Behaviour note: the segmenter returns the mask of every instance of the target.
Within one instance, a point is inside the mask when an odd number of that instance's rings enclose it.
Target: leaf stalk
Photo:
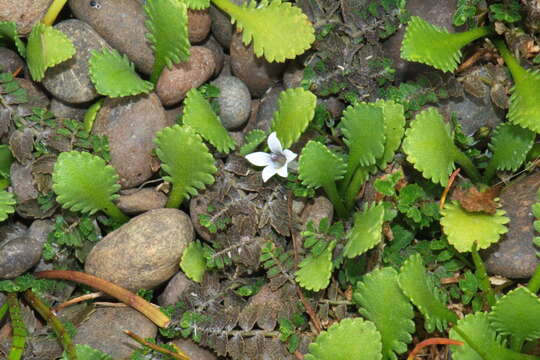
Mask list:
[[[15,292],[7,294],[7,301],[6,303],[9,309],[10,317],[13,330],[13,334],[10,352],[7,360],[20,360],[23,355],[26,342],[27,332],[25,325],[22,318],[19,301]]]
[[[335,182],[331,182],[331,183],[323,185],[323,188],[328,196],[330,200],[333,204],[336,210],[338,217],[342,218],[346,218],[348,213],[340,196],[339,195]]]
[[[485,265],[478,252],[477,247],[476,241],[473,245],[471,252],[473,260],[476,270],[476,274],[479,281],[479,285],[482,291],[486,301],[489,304],[490,308],[494,306],[496,302],[495,296],[489,280]]]
[[[456,148],[455,147],[453,153],[454,155],[454,159],[465,171],[471,179],[476,183],[481,181],[481,176],[478,170],[469,157],[464,154],[463,152]]]
[[[47,12],[43,18],[42,21],[43,24],[51,26],[55,21],[61,11],[65,5],[67,1],[68,0],[54,0],[48,9]]]
[[[535,271],[528,284],[527,287],[532,293],[536,294],[540,289],[540,262],[539,262],[536,267]]]

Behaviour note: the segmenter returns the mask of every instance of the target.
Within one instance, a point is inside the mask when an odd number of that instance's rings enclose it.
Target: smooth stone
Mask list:
[[[209,36],[205,42],[201,44],[203,46],[211,50],[214,57],[215,67],[214,71],[213,76],[218,76],[222,70],[224,65],[225,54],[222,47],[213,36]]]
[[[158,304],[161,306],[165,306],[172,305],[179,301],[181,296],[195,283],[187,278],[183,272],[179,272],[170,279],[167,285],[163,291],[158,298]]]
[[[177,209],[155,209],[133,218],[121,227],[105,236],[101,241],[96,244],[87,257],[85,265],[85,272],[100,277],[132,291],[139,289],[152,289],[162,284],[178,272],[178,265],[185,247],[194,239],[194,231],[189,216]]]
[[[216,65],[212,51],[205,47],[199,46],[194,46],[190,48],[191,54],[188,61],[175,64],[172,69],[166,67],[163,71],[156,85],[156,93],[164,106],[171,106],[176,104],[183,100],[190,89],[198,87],[207,81],[212,76]]]
[[[14,51],[8,48],[0,47],[0,72],[8,72],[13,73],[20,69],[25,67],[25,64],[21,57]]]
[[[207,38],[210,32],[211,26],[211,19],[208,9],[198,10],[194,10],[188,9],[188,32],[189,40],[190,44],[194,44],[202,42]]]
[[[102,51],[102,49],[111,49],[105,40],[85,22],[75,19],[70,19],[61,22],[54,26],[58,30],[62,31],[72,42],[76,50],[75,56],[47,70],[43,79],[42,83],[47,90],[55,97],[67,103],[79,104],[91,101],[99,96],[90,78],[89,71],[89,62],[93,51]]]
[[[77,332],[72,341],[76,344],[86,344],[94,348],[102,351],[117,359],[127,359],[135,349],[140,347],[139,343],[132,339],[123,332],[129,330],[144,338],[154,338],[157,334],[157,327],[147,318],[142,314],[130,307],[120,308],[111,307],[113,308],[98,308],[77,328]]]
[[[54,223],[50,220],[34,220],[28,230],[28,236],[42,244],[43,244],[47,241],[48,235],[53,229]]]
[[[250,129],[260,129],[264,131],[269,131],[272,125],[274,113],[277,111],[278,107],[279,97],[284,88],[280,86],[277,86],[268,91],[261,100],[257,111],[255,120],[256,122],[253,127],[250,127]]]
[[[113,99],[108,98],[104,101],[103,105],[96,118],[93,129],[93,133],[108,136],[111,158],[111,165],[117,170],[120,177],[120,184],[125,188],[131,188],[139,185],[150,178],[157,169],[159,164],[158,160],[153,155],[155,133],[167,126],[171,125],[158,98],[154,93],[143,95]]]
[[[221,76],[211,83],[220,90],[220,94],[217,99],[220,111],[219,113],[220,119],[224,127],[229,130],[237,129],[238,128],[245,124],[249,117],[251,109],[251,96],[248,87],[238,78],[231,76]]]
[[[32,173],[32,169],[31,165],[24,166],[17,162],[13,162],[10,169],[10,179],[13,192],[17,198],[18,202],[24,202],[28,200],[35,199],[40,195],[34,186],[34,179]]]
[[[167,196],[154,188],[144,188],[137,191],[131,192],[127,194],[121,194],[117,200],[115,200],[117,206],[126,214],[139,214],[154,209],[164,208],[167,201]]]
[[[26,105],[33,107],[48,108],[50,103],[49,98],[45,94],[45,93],[35,86],[33,82],[29,80],[21,78],[15,78],[20,87],[27,91],[28,98],[28,102]]]
[[[263,57],[259,58],[254,54],[252,44],[245,46],[242,42],[242,33],[235,33],[232,38],[230,47],[231,67],[233,74],[242,80],[248,87],[253,97],[261,97],[270,88],[280,81],[285,67],[285,63],[270,62],[266,61]]]
[[[203,360],[216,360],[218,359],[214,354],[207,350],[203,348],[192,340],[179,338],[172,341],[172,343],[182,350],[183,353],[187,355],[190,359]]]
[[[24,273],[29,269],[38,263],[41,257],[43,243],[38,239],[30,237],[25,226],[21,224],[11,224],[0,226],[0,279],[9,279],[14,278]]]
[[[327,218],[331,225],[334,213],[334,209],[333,205],[330,200],[323,196],[319,196],[313,200],[313,202],[307,204],[303,210],[301,217],[302,228],[306,229],[308,223],[312,221],[316,229],[319,225],[322,219]]]
[[[503,276],[508,278],[515,279],[528,278],[532,276],[538,263],[537,250],[533,243],[533,239],[537,234],[534,229],[533,223],[535,219],[532,213],[531,206],[537,202],[536,197],[536,193],[540,185],[540,171],[533,174],[515,181],[503,189],[500,195],[500,199],[502,206],[510,220],[508,224],[508,231],[499,242],[493,245],[483,252],[486,267],[489,273]]]
[[[230,47],[231,40],[233,33],[233,26],[230,19],[229,15],[224,12],[216,6],[212,4],[209,9],[209,14],[211,18],[211,29],[212,33],[220,44],[227,49]],[[230,0],[237,5],[241,5],[247,0]]]
[[[23,130],[16,130],[11,133],[9,140],[9,146],[11,150],[12,154],[17,161],[24,165],[27,165],[34,158],[32,153],[34,145],[34,139],[33,134],[31,129],[26,128]]]
[[[28,35],[31,31],[33,25],[42,19],[52,1],[53,0],[2,0],[0,7],[0,21],[11,21],[17,23],[17,31],[19,35]]]
[[[147,29],[144,24],[146,18],[144,10],[141,4],[136,0],[95,0],[101,5],[99,9],[91,6],[89,0],[69,0],[69,4],[75,16],[79,19],[87,23],[110,45],[121,53],[126,54],[130,60],[134,62],[137,68],[142,72],[146,74],[151,74],[154,58],[153,51],[146,37]]]
[[[57,99],[53,98],[50,103],[49,110],[58,118],[71,119],[80,121],[84,121],[84,116],[89,106],[88,104],[72,104],[66,103]]]

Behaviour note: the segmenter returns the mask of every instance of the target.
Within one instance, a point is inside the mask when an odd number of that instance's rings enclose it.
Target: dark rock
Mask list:
[[[194,10],[188,9],[188,30],[189,40],[190,44],[194,44],[199,43],[205,40],[210,32],[211,20],[208,9],[200,10]]]
[[[99,96],[90,78],[88,66],[93,51],[100,51],[103,49],[110,49],[110,47],[103,38],[86,23],[76,19],[70,19],[61,22],[54,26],[58,30],[62,31],[72,42],[75,47],[76,52],[74,56],[68,60],[57,65],[47,70],[43,79],[42,83],[47,90],[57,98],[65,102],[78,104],[88,102],[93,100]]]
[[[47,96],[40,90],[30,81],[22,78],[17,78],[16,80],[21,88],[25,89],[28,95],[28,101],[27,105],[33,107],[48,108],[50,102]]]
[[[163,71],[156,85],[156,93],[164,106],[170,106],[178,103],[183,100],[187,93],[190,89],[198,87],[204,83],[213,75],[216,64],[215,65],[214,56],[212,51],[205,47],[199,46],[194,46],[190,48],[191,54],[188,61],[175,64],[172,69],[166,67]]]
[[[224,61],[225,55],[222,47],[212,35],[201,45],[212,51],[212,53],[214,56],[215,68],[213,76],[218,76],[222,70],[224,65]]]
[[[153,140],[156,132],[167,126],[171,125],[168,120],[157,96],[153,93],[145,95],[113,99],[107,98],[97,116],[93,128],[93,133],[100,135],[106,135],[108,138],[111,156],[111,165],[117,170],[120,177],[120,184],[125,188],[130,188],[138,185],[149,179],[158,168],[159,162],[152,154],[154,146]]]
[[[33,158],[33,154],[32,153],[34,145],[34,140],[32,130],[26,127],[23,131],[19,130],[12,131],[9,141],[10,148],[15,159],[24,165],[28,164]]]
[[[254,129],[260,129],[264,131],[268,131],[271,127],[274,113],[277,109],[279,97],[281,93],[284,89],[280,86],[277,86],[268,91],[261,100],[255,112],[252,106],[251,116],[245,129],[244,130],[245,133]]]
[[[23,202],[30,199],[36,199],[38,196],[38,192],[34,186],[34,180],[32,174],[32,168],[30,165],[24,166],[17,162],[15,162],[11,165],[10,172],[10,176],[11,184],[13,191],[17,198],[18,202]]]
[[[223,61],[223,66],[220,73],[219,72],[219,76],[231,76],[232,74],[231,63],[230,59],[230,55],[226,54],[225,55]]]
[[[338,119],[342,117],[342,112],[345,110],[346,106],[339,98],[332,96],[327,99],[324,100],[324,104],[325,104],[327,109],[331,115],[334,119]]]
[[[305,229],[307,225],[311,220],[317,229],[321,220],[325,218],[329,219],[329,223],[332,223],[333,216],[334,212],[334,208],[332,203],[325,197],[321,196],[315,198],[312,203],[308,203],[303,210],[301,218],[302,228]]]
[[[220,89],[220,94],[217,99],[220,110],[219,115],[222,123],[226,129],[231,130],[239,128],[245,124],[249,117],[251,109],[251,98],[248,87],[238,78],[231,76],[221,76],[211,83]]]
[[[84,116],[89,106],[88,104],[71,104],[63,102],[54,98],[51,101],[49,110],[58,118],[70,119],[82,121],[84,120]]]
[[[223,47],[227,49],[230,47],[231,40],[233,32],[233,26],[230,19],[229,15],[222,11],[216,6],[212,4],[209,9],[209,13],[211,18],[211,27],[212,33]],[[233,0],[231,1],[237,5],[242,5],[246,0]]]
[[[169,124],[177,124],[183,115],[183,105],[179,105],[181,106],[173,107],[175,108],[166,109],[166,114],[168,121]]]
[[[34,24],[41,20],[41,19],[45,14],[49,6],[53,0],[3,0],[0,9],[0,21],[14,21],[17,25],[17,30],[20,35],[25,35],[29,34]]]
[[[7,279],[14,278],[22,274],[32,267],[37,264],[41,256],[42,248],[42,244],[38,239],[29,237],[25,227],[20,224],[12,224],[8,225],[4,225],[0,227],[0,279]]]
[[[137,214],[145,212],[149,210],[163,208],[167,201],[167,196],[154,188],[144,188],[136,191],[131,191],[127,194],[121,194],[119,198],[116,201],[117,206],[126,214]]]
[[[139,70],[146,74],[151,74],[154,59],[153,52],[146,37],[147,30],[144,24],[146,19],[143,7],[137,0],[95,0],[99,7],[92,6],[90,1],[86,0],[69,0],[69,4],[73,12],[77,18],[87,23],[113,47],[122,53],[125,53],[131,61],[133,61]]]
[[[147,212],[132,219],[126,224],[105,236],[91,251],[86,259],[85,268],[86,272],[104,279],[131,290],[154,288],[166,281],[178,272],[178,266],[182,254],[185,248],[194,238],[194,231],[190,219],[184,212],[174,209],[156,209]]]
[[[183,353],[187,355],[190,359],[203,360],[214,360],[218,359],[214,354],[198,345],[193,341],[189,339],[185,339],[179,338],[181,339],[176,339],[171,342],[183,351]]]
[[[138,343],[126,335],[124,331],[129,330],[144,338],[154,338],[157,333],[157,327],[143,315],[130,307],[124,308],[98,308],[77,328],[77,332],[72,341],[76,344],[86,344],[94,348],[101,350],[116,359],[127,359],[134,350],[140,347]]]
[[[285,63],[270,62],[266,61],[263,57],[259,58],[254,54],[252,44],[245,46],[242,41],[242,33],[235,33],[232,38],[230,47],[231,65],[233,74],[242,80],[248,87],[253,97],[260,97],[270,88],[280,81],[283,72],[285,67]]]
[[[25,64],[21,57],[14,51],[8,48],[0,47],[0,71],[14,73],[20,68],[24,68]]]
[[[534,217],[531,211],[531,207],[536,201],[536,193],[540,185],[540,171],[529,176],[519,179],[512,183],[503,190],[500,196],[502,207],[511,221],[507,224],[509,230],[499,242],[483,252],[487,269],[490,273],[514,279],[531,277],[535,270],[538,263],[537,252],[532,241],[536,234],[533,225]]]
[[[166,306],[175,304],[189,287],[194,284],[191,280],[186,277],[183,272],[178,272],[174,277],[170,279],[167,285],[162,293],[158,298],[158,304],[161,306]]]
[[[285,89],[294,88],[299,87],[303,78],[304,73],[304,69],[301,65],[294,61],[289,62],[285,71],[283,75],[283,85]]]

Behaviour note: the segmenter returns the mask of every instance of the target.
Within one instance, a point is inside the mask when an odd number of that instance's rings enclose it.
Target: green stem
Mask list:
[[[527,76],[527,72],[512,55],[508,49],[504,41],[500,39],[494,40],[494,42],[500,54],[504,60],[512,75],[516,84],[521,81],[525,80]]]
[[[41,22],[46,25],[52,25],[55,21],[58,15],[61,11],[65,4],[66,4],[67,0],[54,0],[50,6],[47,12],[43,18]]]
[[[347,211],[351,211],[354,206],[355,201],[359,190],[362,185],[367,179],[370,173],[374,166],[366,167],[361,166],[357,168],[357,169],[350,183],[347,187],[344,195],[345,201],[345,206]]]
[[[456,148],[454,148],[453,155],[454,155],[454,159],[465,171],[469,176],[473,182],[481,182],[481,176],[478,170],[474,165],[468,156],[466,156],[463,152]]]
[[[481,346],[477,344],[463,331],[457,326],[454,326],[452,329],[466,342],[468,346],[474,350],[482,359],[486,360],[490,360],[489,354],[485,351],[483,350]]]
[[[8,310],[8,305],[6,301],[0,308],[0,322],[3,319],[6,314]]]
[[[479,27],[468,30],[468,31],[452,34],[453,38],[459,38],[463,46],[464,46],[473,41],[482,37],[489,35],[493,33],[493,30],[489,27],[483,26],[485,27]]]
[[[129,219],[114,203],[110,202],[109,203],[106,208],[102,209],[102,211],[106,213],[106,214],[117,222],[121,224],[122,224],[128,221]]]
[[[10,352],[8,356],[8,360],[20,360],[24,352],[27,334],[26,328],[22,318],[19,302],[16,293],[7,293],[7,302],[9,310],[13,332],[12,342]]]
[[[173,208],[178,209],[182,203],[183,199],[184,201],[184,196],[180,190],[179,186],[172,185],[172,188],[167,201],[166,206],[168,208]]]
[[[24,297],[28,302],[47,322],[50,325],[60,341],[64,349],[69,360],[77,360],[76,349],[70,337],[62,323],[53,313],[50,308],[43,303],[31,290],[24,291]]]
[[[104,97],[90,106],[84,115],[84,119],[83,128],[85,132],[91,133],[93,126],[94,123],[98,113],[101,108],[104,101]]]
[[[495,296],[489,280],[485,265],[478,252],[477,247],[477,243],[474,243],[471,253],[476,270],[476,274],[479,281],[480,290],[481,289],[486,300],[490,307],[494,306],[496,302]]]
[[[484,173],[483,178],[484,183],[488,184],[495,174],[497,169],[497,167],[496,162],[492,159],[488,164],[488,165]]]
[[[535,294],[539,291],[540,287],[540,262],[539,262],[536,267],[535,272],[529,281],[527,287],[531,292]]]
[[[330,200],[333,204],[336,210],[337,214],[339,218],[346,218],[347,216],[347,211],[340,196],[339,195],[335,182],[331,182],[330,184],[323,185],[323,188],[325,191]]]

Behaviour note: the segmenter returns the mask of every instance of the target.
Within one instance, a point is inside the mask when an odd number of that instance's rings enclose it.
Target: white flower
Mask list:
[[[280,142],[275,132],[274,132],[269,135],[267,142],[271,153],[259,152],[252,153],[245,156],[248,161],[254,165],[259,166],[264,166],[262,173],[263,182],[265,182],[274,175],[277,174],[282,177],[288,177],[288,169],[289,163],[295,159],[298,155],[287,149],[283,150]]]

